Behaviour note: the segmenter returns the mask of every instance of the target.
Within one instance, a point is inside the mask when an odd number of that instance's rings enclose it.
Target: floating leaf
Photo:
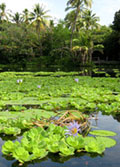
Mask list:
[[[109,148],[114,146],[115,144],[116,146],[116,141],[113,139],[106,137],[96,137],[97,141],[98,139],[100,143],[101,141],[105,146],[105,147]]]
[[[93,135],[104,136],[113,136],[118,135],[114,132],[105,130],[96,130],[88,132]]]

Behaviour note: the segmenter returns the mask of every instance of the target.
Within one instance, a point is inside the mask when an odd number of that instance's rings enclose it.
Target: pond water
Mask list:
[[[113,137],[117,142],[116,146],[113,147],[108,149],[107,148],[103,155],[97,155],[95,154],[91,155],[87,153],[79,153],[71,157],[61,158],[60,157],[56,155],[52,155],[52,154],[42,160],[37,160],[31,163],[28,163],[23,166],[26,167],[79,167],[119,167],[120,165],[120,122],[117,121],[120,120],[116,117],[115,119],[111,116],[102,115],[100,111],[98,115],[97,114],[98,120],[93,119],[92,121],[91,119],[91,124],[94,129],[98,129],[109,130],[113,131],[117,133],[117,134],[118,135]],[[16,160],[14,160],[7,158],[4,157],[0,151],[0,167],[15,167],[19,166]],[[2,140],[2,138],[0,138],[0,147],[2,146],[5,141]]]

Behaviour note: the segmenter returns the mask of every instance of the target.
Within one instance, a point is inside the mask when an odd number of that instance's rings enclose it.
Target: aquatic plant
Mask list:
[[[41,85],[36,86],[39,88],[41,88]]]
[[[21,142],[6,141],[2,148],[3,154],[10,155],[14,158],[23,163],[29,161],[47,156],[48,153],[56,153],[62,156],[67,156],[72,155],[79,151],[102,154],[105,150],[105,149],[113,146],[117,143],[112,139],[104,136],[110,136],[110,133],[103,131],[91,131],[90,134],[98,137],[82,137],[82,133],[83,135],[85,130],[89,133],[88,115],[83,113],[91,113],[97,110],[97,112],[101,111],[108,114],[114,113],[114,115],[120,114],[120,89],[119,78],[102,78],[80,77],[78,72],[64,73],[66,72],[45,72],[31,73],[26,72],[22,73],[14,72],[12,73],[7,72],[3,73],[0,73],[0,120],[0,133],[4,135],[13,135],[15,136],[21,134],[22,130],[26,131],[23,135]],[[18,79],[17,84],[16,83],[16,78],[21,78],[22,75],[23,79]],[[42,84],[42,89],[38,90]],[[76,79],[73,79],[73,75],[75,77],[76,74]],[[112,132],[111,135],[115,135]],[[86,125],[88,127],[85,129]]]
[[[17,82],[18,84],[22,84],[23,80],[24,79],[18,79]]]
[[[31,161],[35,159],[40,159],[46,156],[49,152],[52,153],[57,153],[61,156],[69,156],[75,154],[76,151],[81,152],[86,152],[102,154],[105,150],[108,146],[108,148],[113,146],[116,144],[115,140],[105,137],[83,137],[83,136],[79,134],[76,136],[68,136],[66,139],[65,131],[66,127],[55,126],[54,124],[50,124],[48,128],[45,131],[44,128],[39,127],[37,128],[33,128],[23,134],[23,137],[20,142],[17,141],[13,142],[9,140],[5,142],[3,146],[2,145],[2,150],[3,154],[7,155],[11,155],[14,158],[18,160],[22,164],[28,161]]]
[[[77,78],[75,78],[75,82],[79,82],[79,79]]]

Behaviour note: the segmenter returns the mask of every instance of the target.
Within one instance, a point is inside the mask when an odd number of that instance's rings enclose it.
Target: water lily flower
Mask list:
[[[75,82],[77,82],[78,84],[79,80],[78,78],[77,78],[75,78]]]
[[[77,136],[79,131],[80,133],[81,131],[80,127],[81,125],[77,123],[79,122],[75,122],[75,121],[69,124],[71,125],[66,127],[69,129],[65,130],[67,133],[64,134],[66,135]]]
[[[41,85],[36,86],[39,88],[41,88]]]
[[[23,79],[21,79],[18,81],[22,83],[23,81]]]
[[[18,79],[17,82],[19,84],[21,84],[23,81],[23,79]]]

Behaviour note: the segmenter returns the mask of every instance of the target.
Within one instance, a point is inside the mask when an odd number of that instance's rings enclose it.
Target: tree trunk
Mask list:
[[[40,34],[40,22],[41,21],[37,20],[36,33],[37,31],[39,42],[40,40],[40,56],[42,56],[42,42]]]
[[[73,36],[74,30],[75,32],[77,18],[80,10],[80,4],[78,4],[77,7],[75,18],[74,22],[73,23],[71,35],[70,44],[70,49],[72,49],[72,44]]]
[[[93,50],[94,49],[90,48],[88,53],[89,55],[89,63],[93,62],[92,61],[92,56]]]

